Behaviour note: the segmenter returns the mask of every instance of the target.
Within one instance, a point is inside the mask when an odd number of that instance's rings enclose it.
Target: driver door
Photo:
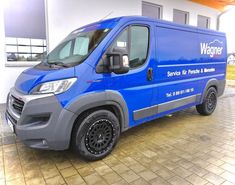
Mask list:
[[[122,95],[126,102],[128,107],[129,113],[129,128],[145,121],[149,116],[150,112],[144,110],[150,107],[152,103],[153,94],[153,90],[151,85],[153,85],[152,76],[152,65],[154,53],[151,45],[155,44],[150,41],[153,36],[150,25],[145,25],[137,24],[135,25],[130,25],[120,33],[110,47],[113,49],[125,49],[128,53],[130,69],[128,73],[123,74],[119,74],[111,73],[110,76],[108,86],[109,89],[117,91]]]

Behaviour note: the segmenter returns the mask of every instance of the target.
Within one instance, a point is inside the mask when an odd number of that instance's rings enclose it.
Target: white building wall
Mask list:
[[[141,15],[142,10],[141,7],[141,0],[94,0],[45,0],[47,9],[47,30],[48,42],[49,50],[51,50],[68,34],[73,30],[84,25],[101,19],[107,15],[111,12],[113,13],[107,18],[120,16],[131,15]],[[198,14],[210,17],[211,19],[211,28],[216,30],[216,20],[218,12],[213,9],[203,6],[184,0],[147,0],[145,1],[158,4],[163,6],[163,20],[173,21],[173,8],[190,12],[189,24],[196,26],[197,24],[197,16]],[[3,6],[0,0],[0,103],[5,103],[6,97],[9,90],[13,85],[18,75],[26,68],[24,67],[7,67],[6,64],[5,45],[4,42],[5,36],[4,31],[4,27]]]
[[[235,7],[233,8],[232,8],[226,13],[221,16],[220,21],[220,31],[225,32],[226,32],[227,38],[227,43],[228,53],[235,53],[235,33],[235,23],[234,19],[235,15]]]
[[[132,15],[141,15],[142,11],[141,0],[98,0],[71,0],[67,1],[63,0],[47,0],[48,10],[48,20],[49,24],[48,28],[49,34],[49,50],[53,49],[58,43],[58,42],[73,30],[82,26],[99,20],[111,12],[113,13],[107,18],[110,18],[119,16]],[[173,21],[173,9],[177,9],[189,12],[189,24],[197,27],[197,14],[207,16],[211,18],[211,29],[216,29],[216,22],[217,16],[219,12],[213,9],[185,0],[146,0],[144,1],[155,3],[163,6],[163,20]]]
[[[131,15],[141,15],[141,5],[140,0],[81,0],[71,0],[67,1],[63,0],[47,0],[48,10],[48,20],[49,24],[48,28],[49,34],[49,50],[53,49],[58,43],[62,39],[73,30],[87,24],[98,21],[107,15],[112,12],[112,13],[108,18],[120,16]]]
[[[198,4],[185,0],[147,0],[145,1],[150,2],[158,4],[163,6],[163,18],[164,20],[173,21],[173,9],[176,9],[184,11],[189,12],[189,24],[195,26],[197,26],[197,16],[199,15],[203,15],[211,18],[211,24],[210,28],[216,30],[217,15],[220,13],[214,9]]]
[[[6,62],[5,45],[4,40],[5,40],[4,21],[3,10],[3,6],[1,6],[1,1],[0,4],[0,104],[3,103],[5,103],[8,92],[11,87],[14,86],[14,83],[18,75],[25,69],[27,69],[24,67],[7,67],[5,66]]]

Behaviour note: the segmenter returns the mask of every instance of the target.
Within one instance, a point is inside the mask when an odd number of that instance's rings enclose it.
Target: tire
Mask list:
[[[202,103],[202,104],[196,106],[197,112],[202,115],[206,116],[211,115],[214,111],[216,107],[217,103],[217,92],[215,88],[214,87],[210,87],[207,91]]]
[[[111,112],[107,110],[99,110],[92,112],[88,112],[80,118],[77,122],[73,131],[72,138],[72,146],[79,155],[88,160],[94,161],[95,160],[99,160],[105,157],[111,153],[117,142],[120,134],[120,125],[118,120],[116,116]]]

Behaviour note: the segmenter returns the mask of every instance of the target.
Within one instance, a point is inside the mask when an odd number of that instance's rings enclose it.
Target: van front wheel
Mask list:
[[[196,106],[197,111],[202,115],[209,115],[213,113],[216,107],[217,103],[217,92],[215,88],[214,87],[210,87],[207,91],[202,104]]]
[[[107,110],[98,110],[87,114],[82,120],[78,121],[74,128],[73,135],[73,148],[84,158],[88,160],[98,160],[103,158],[109,154],[113,149],[116,144],[120,134],[120,127],[119,122],[116,116],[111,112]]]

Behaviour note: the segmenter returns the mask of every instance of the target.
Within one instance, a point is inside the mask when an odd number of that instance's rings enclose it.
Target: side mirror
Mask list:
[[[129,61],[128,54],[126,50],[118,49],[113,49],[113,51],[109,52],[106,53],[107,57],[109,61],[109,70],[117,74],[123,74],[128,72],[129,70]]]

